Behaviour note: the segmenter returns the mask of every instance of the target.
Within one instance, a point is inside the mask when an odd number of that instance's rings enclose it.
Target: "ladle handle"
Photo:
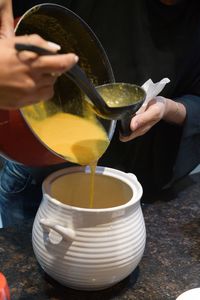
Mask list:
[[[93,84],[82,69],[76,64],[71,69],[66,72],[65,71],[65,75],[73,81],[88,97],[99,110],[102,111],[102,109],[107,108],[107,105],[98,92]]]
[[[136,113],[141,106],[143,102],[141,101],[137,102],[139,103],[135,103],[135,105],[130,108],[130,110],[125,113],[120,120],[120,131],[121,135],[125,137],[129,136],[132,132],[130,128],[130,124],[132,119],[136,114]]]
[[[133,118],[133,115],[129,115],[127,116],[126,114],[126,116],[122,118],[119,122],[119,128],[120,134],[124,137],[125,137],[129,136],[132,132],[130,128],[131,119]]]

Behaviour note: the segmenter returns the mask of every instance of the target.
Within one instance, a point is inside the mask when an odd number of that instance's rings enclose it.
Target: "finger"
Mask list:
[[[129,136],[125,137],[120,135],[120,139],[122,142],[126,142],[134,139],[137,137],[141,136],[148,132],[157,122],[154,121],[150,122],[144,126],[137,127],[139,128],[134,130],[130,129],[132,130],[132,132]]]
[[[157,123],[160,119],[160,112],[159,107],[153,106],[153,105],[150,107],[144,112],[140,114],[139,114],[132,118],[130,125],[131,130],[134,131],[138,129],[147,125],[148,124]]]
[[[46,49],[50,51],[55,53],[61,49],[60,45],[57,44],[50,41],[47,41],[43,39],[43,38],[36,34],[31,34],[33,35],[29,35],[19,36],[15,38],[15,43],[20,43],[33,45],[41,47]]]
[[[19,51],[21,52],[17,52],[17,55],[20,61],[24,63],[29,64],[34,60],[36,60],[38,58],[38,54],[35,53],[31,51]]]
[[[2,39],[12,37],[14,36],[14,31],[13,24],[11,25],[10,26],[7,22],[6,24],[2,25],[0,29],[0,39]]]
[[[12,8],[12,2],[7,0],[6,4],[5,1],[1,2],[1,8],[0,6],[1,12],[1,23],[0,34],[0,38],[6,38],[13,37],[14,35],[14,22]]]
[[[4,27],[1,27],[0,34],[0,39],[4,39],[10,37],[12,37],[14,34],[14,30],[11,29],[13,28],[7,27],[7,29],[4,25]]]
[[[35,70],[41,73],[62,73],[65,71],[69,70],[75,64],[78,62],[78,56],[72,53],[68,53],[70,54],[63,54],[51,56],[41,56],[39,57],[31,63],[31,67]]]

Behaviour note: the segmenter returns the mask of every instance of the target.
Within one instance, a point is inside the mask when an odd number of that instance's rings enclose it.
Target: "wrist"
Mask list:
[[[177,101],[174,101],[170,99],[166,98],[166,108],[163,116],[163,120],[167,121],[165,122],[173,123],[178,125],[182,125],[184,123],[186,116],[186,110],[185,106],[181,103]]]

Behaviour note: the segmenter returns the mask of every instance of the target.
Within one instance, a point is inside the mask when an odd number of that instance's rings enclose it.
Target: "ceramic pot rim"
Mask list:
[[[112,177],[121,181],[129,186],[133,190],[133,195],[131,199],[126,203],[122,205],[108,208],[85,208],[68,205],[69,204],[65,204],[50,196],[50,187],[51,183],[61,176],[73,173],[90,173],[90,167],[76,166],[74,167],[70,167],[61,169],[51,174],[44,180],[42,185],[43,195],[50,201],[58,206],[69,209],[69,208],[77,211],[94,213],[95,212],[110,212],[120,210],[131,206],[139,202],[143,194],[143,190],[141,185],[134,174],[130,173],[126,173],[113,168],[98,166],[97,165],[95,174],[99,174]]]

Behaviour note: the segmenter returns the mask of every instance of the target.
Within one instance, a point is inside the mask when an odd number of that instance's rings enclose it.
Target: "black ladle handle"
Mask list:
[[[98,92],[93,84],[89,79],[85,73],[78,65],[74,65],[70,70],[65,73],[65,75],[73,81],[88,97],[92,102],[99,110],[103,114],[109,109],[106,103]]]
[[[132,119],[134,115],[128,115],[130,116],[126,116],[119,120],[119,129],[121,136],[125,137],[129,136],[132,132],[130,128],[130,124]]]
[[[97,91],[95,87],[91,81],[88,78],[84,71],[76,64],[71,69],[64,73],[64,75],[71,79],[88,97],[92,102],[99,110],[100,112],[105,113],[105,111],[109,109],[107,105],[101,96]],[[15,49],[19,51],[30,51],[38,54],[39,55],[55,55],[56,53],[50,51],[50,50],[30,44],[15,43]]]
[[[21,51],[30,51],[38,54],[39,55],[54,55],[57,54],[47,49],[37,46],[30,44],[19,43],[15,43],[15,49],[20,52]]]
[[[136,103],[135,104],[132,108],[130,107],[129,111],[126,112],[122,117],[119,122],[121,123],[119,125],[120,129],[120,134],[125,137],[129,136],[132,132],[132,130],[130,128],[130,124],[132,119],[136,114],[137,110],[138,111],[142,104],[141,100],[140,102]]]

